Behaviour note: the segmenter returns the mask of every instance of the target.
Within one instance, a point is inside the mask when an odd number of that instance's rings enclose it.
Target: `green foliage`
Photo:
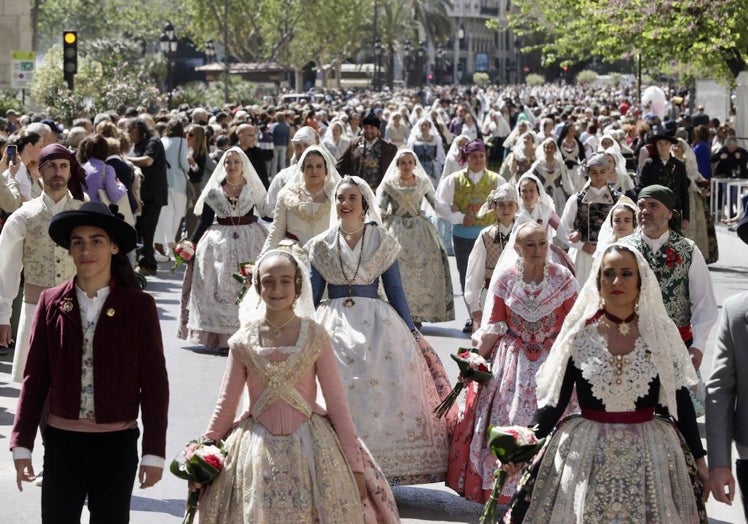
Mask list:
[[[4,116],[8,109],[13,109],[19,112],[22,112],[21,95],[20,90],[12,89],[4,89],[0,91],[0,116]]]
[[[228,101],[244,105],[251,105],[257,103],[256,88],[255,84],[244,80],[240,77],[235,75],[229,75]],[[222,79],[210,84],[203,94],[204,103],[211,106],[222,106],[224,102],[224,83]]]
[[[138,71],[124,63],[105,70],[101,63],[86,55],[80,56],[78,62],[78,72],[75,77],[75,88],[73,92],[68,91],[62,72],[62,47],[58,45],[51,47],[36,73],[30,88],[33,99],[49,114],[61,119],[69,124],[73,119],[83,114],[91,115],[104,110],[118,110],[127,105],[152,107],[162,105],[163,99],[157,89],[144,84]]]
[[[597,56],[608,62],[642,55],[645,67],[661,70],[672,60],[692,64],[714,76],[734,76],[747,65],[744,58],[748,50],[748,33],[744,29],[748,24],[748,11],[743,0],[663,0],[656,2],[649,0],[616,0],[608,2],[593,0],[547,0],[543,2],[532,0],[517,0],[513,3],[517,9],[510,16],[510,26],[520,35],[544,35],[543,41],[533,47],[546,55],[553,55],[578,62],[588,61],[591,56]]]
[[[532,86],[537,86],[541,85],[545,83],[545,76],[535,73],[531,73],[526,76],[525,81],[526,84]]]
[[[484,87],[489,84],[490,79],[488,74],[484,72],[475,72],[473,75],[473,83],[479,86]]]
[[[598,76],[595,71],[587,70],[583,70],[578,73],[576,77],[576,81],[578,84],[585,85],[594,83],[597,80]]]

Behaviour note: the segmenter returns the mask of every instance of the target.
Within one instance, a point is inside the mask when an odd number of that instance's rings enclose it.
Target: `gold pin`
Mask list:
[[[63,312],[68,313],[72,311],[73,307],[72,298],[64,298],[62,304],[61,303],[61,308]]]
[[[113,317],[115,314],[115,309],[113,308],[108,308],[106,312],[106,315],[109,317]]]

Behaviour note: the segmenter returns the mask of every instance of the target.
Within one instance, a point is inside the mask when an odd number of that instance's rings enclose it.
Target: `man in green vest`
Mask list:
[[[476,239],[483,228],[492,224],[494,218],[490,215],[479,218],[475,217],[491,191],[498,187],[500,179],[498,174],[486,169],[486,149],[482,140],[478,139],[468,143],[460,153],[459,161],[461,165],[467,164],[467,168],[460,170],[442,178],[436,192],[436,210],[439,215],[453,224],[453,242],[456,261],[461,286],[464,292],[468,259]],[[473,331],[473,320],[469,317],[462,332],[469,333]]]

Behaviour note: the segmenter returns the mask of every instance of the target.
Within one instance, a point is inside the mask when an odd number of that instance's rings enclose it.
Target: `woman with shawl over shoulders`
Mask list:
[[[636,192],[634,180],[628,173],[626,166],[626,161],[622,153],[619,143],[609,134],[606,134],[601,138],[598,152],[606,153],[608,162],[608,185],[633,200],[636,198]],[[584,183],[583,179],[578,179]]]
[[[567,123],[562,129],[558,139],[557,144],[563,160],[569,172],[569,175],[572,179],[577,176],[577,169],[579,165],[586,157],[584,147],[577,135],[577,129],[574,123]]]
[[[695,155],[692,149],[684,139],[678,138],[677,143],[673,144],[671,150],[674,157],[684,162],[689,182],[689,199],[691,219],[687,226],[683,228],[683,235],[694,241],[706,260],[709,260],[709,245],[705,207],[705,198],[708,193],[709,182],[699,173]]]
[[[170,254],[175,246],[175,241],[183,219],[187,213],[188,198],[187,187],[189,180],[188,170],[190,166],[188,160],[189,147],[184,136],[184,128],[182,122],[177,118],[173,118],[168,122],[165,132],[165,136],[161,138],[164,148],[167,168],[166,173],[168,185],[168,204],[162,207],[159,217],[154,239],[156,250],[162,255]]]
[[[453,413],[445,419],[438,419],[432,411],[450,393],[450,385],[440,359],[413,324],[403,289],[397,259],[400,247],[395,239],[381,227],[374,195],[367,183],[358,177],[344,177],[335,188],[335,202],[328,231],[312,239],[306,246],[310,259],[317,319],[330,333],[348,402],[358,434],[366,443],[392,485],[443,481],[447,466],[448,438],[448,420],[453,420]],[[380,277],[388,302],[378,298]],[[320,302],[326,288],[330,300]]]
[[[387,170],[376,194],[377,204],[382,215],[382,225],[398,242],[401,247],[398,260],[406,298],[413,321],[417,325],[423,322],[441,322],[454,320],[454,302],[447,254],[436,229],[429,219],[421,214],[421,208],[424,198],[433,208],[435,204],[435,192],[432,184],[414,152],[409,149],[400,149]]]
[[[526,222],[516,226],[491,280],[480,327],[472,337],[481,355],[491,362],[493,378],[487,383],[469,386],[466,402],[451,443],[447,485],[469,500],[484,503],[488,499],[495,479],[496,461],[488,444],[489,426],[529,425],[537,408],[535,389],[535,374],[548,357],[552,344],[575,300],[578,287],[573,275],[564,267],[550,262],[548,234],[540,225],[534,222]],[[498,504],[507,504],[520,477],[514,475],[505,485]]]
[[[530,221],[540,224],[549,234],[549,238],[553,238],[560,224],[560,219],[555,210],[550,195],[543,190],[543,185],[539,178],[533,174],[527,173],[520,177],[517,183],[517,190],[519,197],[519,212],[515,222],[519,224]],[[552,242],[550,248],[552,261],[566,267],[574,274],[575,272],[574,262],[565,251]]]
[[[445,159],[445,154],[441,139],[434,127],[431,121],[427,118],[422,118],[417,122],[416,131],[410,134],[408,139],[407,146],[417,157],[423,169],[431,181],[434,188],[438,185],[442,171],[442,167]]]
[[[336,162],[341,159],[350,145],[350,140],[345,131],[345,123],[338,119],[334,119],[330,124],[325,132],[322,142],[324,146],[330,153],[334,157]]]
[[[696,384],[696,375],[688,355],[684,353],[678,331],[665,310],[657,278],[639,251],[619,243],[609,246],[595,264],[548,357],[536,376],[538,409],[531,424],[539,438],[550,436],[543,449],[532,461],[529,470],[501,522],[595,522],[706,523],[703,482],[709,477],[688,386]],[[582,413],[559,420],[575,390]],[[502,466],[510,473],[521,469],[517,463]]]
[[[259,215],[265,216],[266,190],[249,160],[239,147],[232,147],[223,156],[204,188],[194,207],[195,215],[201,218],[189,242],[194,248],[194,257],[185,272],[178,334],[179,338],[214,349],[224,349],[228,347],[228,338],[239,328],[237,298],[238,286],[232,275],[241,263],[257,260],[267,236],[267,230],[259,223],[253,209],[257,210]]]
[[[387,481],[366,447],[356,436],[328,333],[312,319],[314,312],[308,268],[303,250],[292,244],[270,250],[259,258],[253,269],[250,287],[239,308],[241,327],[230,339],[230,351],[217,404],[204,436],[209,439],[224,439],[227,450],[223,471],[214,482],[206,487],[199,503],[200,523],[276,524],[281,522],[358,523],[398,523],[397,507]],[[249,398],[248,410],[235,422],[236,411],[246,390]]]
[[[637,226],[637,207],[636,202],[623,194],[612,207],[600,229],[594,255],[595,258],[599,258],[611,244],[615,243],[632,234]]]
[[[568,175],[568,172],[559,152],[558,147],[554,139],[549,137],[544,140],[540,145],[536,154],[536,159],[529,171],[533,174],[543,183],[544,189],[552,199],[556,213],[561,214],[567,201],[569,196],[575,192],[574,185]]]
[[[514,183],[524,174],[530,171],[532,166],[536,159],[536,138],[534,132],[528,131],[520,136],[511,152],[505,159],[499,172],[500,176],[506,181],[510,183]]]
[[[278,246],[283,238],[288,238],[304,246],[311,238],[328,229],[330,219],[331,197],[335,185],[340,179],[334,160],[324,148],[319,146],[311,146],[305,150],[297,164],[298,171],[287,185],[279,191],[269,235],[263,247],[263,252]]]

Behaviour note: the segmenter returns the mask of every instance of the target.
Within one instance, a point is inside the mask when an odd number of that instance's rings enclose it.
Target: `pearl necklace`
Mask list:
[[[339,226],[339,231],[342,231],[345,235],[346,242],[347,241],[349,241],[354,237],[352,236],[360,232],[365,228],[365,224],[362,224],[361,227],[354,231],[347,231],[341,226]]]
[[[283,328],[296,318],[296,315],[292,315],[289,319],[281,324],[282,325],[277,326],[271,322],[268,318],[264,318],[264,322],[266,322],[272,329],[271,333],[270,335],[272,339],[278,339],[280,336]]]
[[[244,182],[243,180],[238,183],[233,183],[228,180],[228,178],[226,178],[225,181],[229,186],[236,187],[242,186]]]

